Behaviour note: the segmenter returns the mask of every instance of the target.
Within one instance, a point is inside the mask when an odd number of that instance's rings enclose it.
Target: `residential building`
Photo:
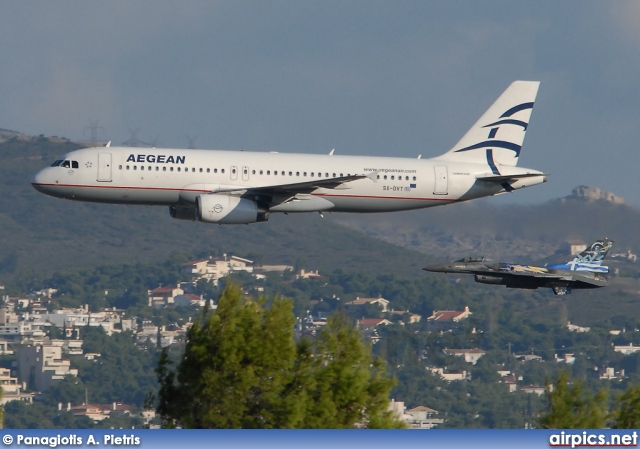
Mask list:
[[[348,307],[370,305],[377,305],[381,307],[383,313],[386,313],[388,310],[389,301],[381,297],[375,298],[363,298],[357,297],[356,299],[345,304]]]
[[[77,376],[79,370],[70,368],[70,361],[62,359],[62,347],[45,344],[36,346],[27,346],[22,348],[17,351],[19,381],[28,384],[30,389],[38,391],[45,391],[51,384],[63,379],[67,375]]]
[[[0,401],[0,405],[4,405],[11,401],[18,400],[31,403],[33,401],[34,393],[27,393],[23,392],[25,385],[19,382],[18,378],[12,377],[10,369],[4,368],[0,368],[0,384],[2,388],[2,397]]]
[[[448,355],[456,356],[464,358],[465,362],[475,365],[482,356],[486,354],[486,352],[480,349],[476,348],[477,349],[444,349],[444,353]]]
[[[184,290],[178,287],[160,287],[148,291],[148,305],[155,308],[161,308],[166,306],[175,302],[175,297],[180,295],[184,295]]]
[[[472,313],[466,305],[464,311],[434,311],[432,315],[427,318],[427,327],[429,331],[440,330],[450,330],[456,328],[459,324],[462,321],[469,318]]]
[[[625,355],[633,354],[634,353],[640,351],[640,346],[635,346],[631,343],[628,345],[620,345],[614,346],[614,350],[615,352],[619,352]]]
[[[444,420],[440,418],[436,418],[438,411],[425,406],[418,406],[411,409],[406,410],[405,414],[409,416],[409,417],[405,419],[411,429],[431,429],[440,424],[444,423]]]

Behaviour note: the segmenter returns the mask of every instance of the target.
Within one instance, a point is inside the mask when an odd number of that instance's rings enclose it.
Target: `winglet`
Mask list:
[[[329,153],[329,154],[331,157],[334,153],[335,149],[332,149]]]

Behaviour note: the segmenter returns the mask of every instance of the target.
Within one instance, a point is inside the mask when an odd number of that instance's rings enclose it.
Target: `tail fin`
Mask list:
[[[612,246],[614,242],[606,238],[598,240],[590,245],[570,262],[578,264],[588,264],[597,266],[601,266],[605,258]]]
[[[605,258],[612,247],[614,242],[606,238],[598,240],[590,245],[582,252],[576,256],[570,261],[564,264],[550,265],[546,266],[549,268],[564,269],[574,271],[587,271],[607,273],[609,270],[607,266],[602,265]]]
[[[437,158],[438,159],[483,163],[487,163],[491,166],[498,164],[509,166],[517,165],[518,160],[540,82],[536,81],[514,81],[452,149]]]

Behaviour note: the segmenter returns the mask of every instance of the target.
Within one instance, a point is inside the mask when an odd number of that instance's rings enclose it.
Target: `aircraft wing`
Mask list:
[[[293,195],[297,193],[309,193],[319,188],[334,189],[338,189],[344,184],[348,182],[363,179],[370,179],[374,180],[377,173],[367,175],[351,175],[332,178],[320,179],[305,182],[284,184],[279,184],[244,188],[240,187],[220,188],[211,193],[230,193],[249,192],[253,194],[264,195],[276,195],[289,194]]]

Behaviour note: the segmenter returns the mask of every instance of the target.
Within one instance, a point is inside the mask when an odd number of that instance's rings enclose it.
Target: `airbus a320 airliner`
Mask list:
[[[267,221],[270,213],[323,212],[385,212],[409,210],[449,204],[508,192],[546,182],[547,175],[539,171],[516,167],[539,85],[533,81],[514,81],[452,149],[433,159],[385,157],[323,155],[210,150],[150,149],[105,146],[72,151],[35,175],[31,185],[40,192],[59,198],[93,202],[169,206],[171,217],[219,224],[244,224]]]

